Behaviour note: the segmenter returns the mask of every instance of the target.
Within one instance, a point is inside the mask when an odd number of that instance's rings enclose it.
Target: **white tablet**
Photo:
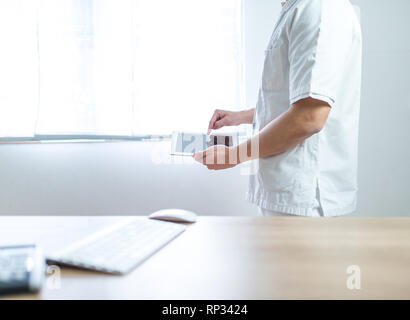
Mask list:
[[[187,156],[191,156],[195,153],[205,150],[210,147],[216,145],[224,145],[230,147],[238,144],[238,134],[226,135],[209,135],[197,133],[174,132],[172,136],[171,151],[171,155]]]
[[[178,132],[174,132],[172,136],[171,151],[171,155],[192,156],[194,153],[202,151],[206,149],[206,143],[207,137],[205,134],[191,133]]]

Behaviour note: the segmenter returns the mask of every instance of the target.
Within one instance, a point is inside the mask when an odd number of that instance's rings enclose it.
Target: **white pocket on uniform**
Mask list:
[[[282,42],[280,40],[276,42],[265,51],[265,59],[262,78],[262,86],[263,90],[268,91],[281,91],[287,88],[288,84],[287,82],[285,68],[287,68],[287,53],[284,47]]]

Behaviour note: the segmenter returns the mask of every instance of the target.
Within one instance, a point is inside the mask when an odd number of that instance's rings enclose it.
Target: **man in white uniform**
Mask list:
[[[218,129],[225,126],[253,123],[257,134],[243,145],[234,147],[217,146],[194,155],[195,159],[213,170],[228,169],[244,161],[255,160],[259,162],[257,175],[251,176],[247,199],[257,205],[264,215],[323,216],[341,216],[355,211],[357,196],[357,164],[360,100],[362,43],[360,25],[355,11],[349,0],[288,0],[284,5],[267,48],[257,108],[243,112],[215,111],[208,129]],[[246,157],[239,151],[246,147],[250,150],[253,144],[259,145],[259,153]]]

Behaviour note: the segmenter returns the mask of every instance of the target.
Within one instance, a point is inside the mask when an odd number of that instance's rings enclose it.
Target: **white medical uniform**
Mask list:
[[[250,177],[250,185],[247,197],[249,201],[259,206],[266,215],[272,212],[303,216],[339,216],[355,211],[357,199],[357,166],[361,77],[362,38],[359,19],[349,0],[288,0],[283,7],[266,52],[261,88],[255,114],[254,126],[257,133],[273,120],[289,109],[290,105],[302,99],[309,97],[324,101],[332,107],[327,123],[321,132],[307,139],[299,145],[281,154],[271,157],[257,160],[257,174]]]

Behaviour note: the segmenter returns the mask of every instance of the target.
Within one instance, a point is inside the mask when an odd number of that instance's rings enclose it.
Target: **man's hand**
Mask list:
[[[248,123],[248,124],[253,122],[254,113],[254,109],[245,111],[235,112],[220,110],[216,110],[210,121],[208,129],[208,134],[210,134],[211,130],[216,130],[226,126],[236,126],[242,124]]]
[[[193,156],[196,161],[205,165],[210,170],[223,170],[227,169],[232,168],[239,164],[238,161],[237,148],[235,147],[230,148],[223,145],[218,145],[210,148],[204,151],[196,153]]]

